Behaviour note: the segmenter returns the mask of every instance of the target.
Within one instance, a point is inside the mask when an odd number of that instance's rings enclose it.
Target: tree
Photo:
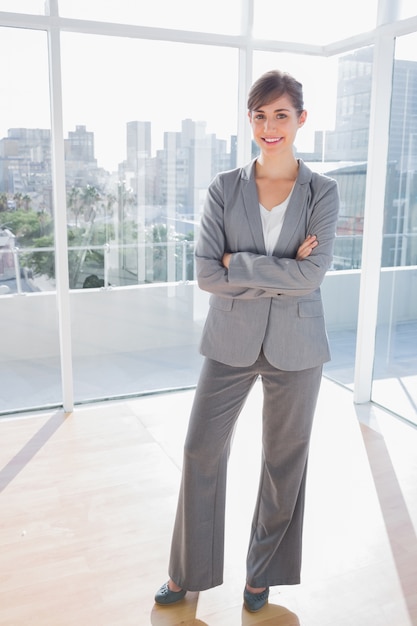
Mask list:
[[[81,192],[80,188],[73,186],[67,194],[67,206],[69,210],[73,213],[75,220],[75,226],[78,227],[78,218],[82,209],[82,205]]]
[[[77,252],[77,259],[70,269],[70,275],[69,279],[71,287],[76,288],[79,276],[86,258],[88,252],[88,248],[91,242],[93,235],[93,225],[97,210],[96,209],[96,204],[100,199],[100,195],[97,189],[93,186],[88,185],[82,190],[81,197],[83,202],[84,212],[84,220],[87,224],[87,225],[82,235],[81,249]]]
[[[16,244],[22,247],[32,247],[36,239],[45,235],[49,235],[52,231],[53,225],[52,220],[49,214],[45,212],[37,212],[31,211],[18,210],[2,212],[2,220],[13,233],[16,237]]]
[[[0,194],[0,212],[4,212],[8,211],[8,199],[7,194],[3,192],[3,193]]]
[[[151,226],[150,239],[153,244],[158,244],[153,246],[153,280],[157,282],[165,282],[167,279],[167,255],[168,229],[166,224],[155,224]],[[167,245],[160,245],[164,243]]]
[[[27,212],[31,210],[30,203],[31,205],[31,198],[28,194],[24,194],[26,195],[22,196],[22,205],[25,211]]]
[[[17,192],[13,194],[13,199],[15,202],[16,210],[20,210],[22,206],[23,201],[23,197],[22,193],[18,192]]]
[[[100,194],[97,189],[93,186],[87,185],[82,191],[82,197],[84,209],[84,218],[85,222],[93,222],[96,214],[96,204],[100,199]]]
[[[50,250],[42,250],[37,252],[35,251],[24,256],[23,260],[25,265],[31,268],[34,274],[40,276],[45,275],[51,278],[55,278],[55,259],[53,247],[53,236],[44,236],[38,238],[33,241],[34,248],[53,248]]]

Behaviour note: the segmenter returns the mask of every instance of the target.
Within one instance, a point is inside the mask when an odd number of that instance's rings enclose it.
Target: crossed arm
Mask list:
[[[294,256],[279,257],[244,251],[225,252],[230,245],[226,240],[223,181],[219,176],[209,188],[201,224],[200,233],[196,248],[197,279],[200,288],[215,295],[229,298],[250,299],[282,295],[299,296],[309,294],[319,287],[331,262],[339,202],[337,188],[335,182],[323,181],[322,186],[314,190],[313,206],[307,207],[309,236],[302,242]],[[227,227],[238,228],[236,221],[232,225],[228,219]]]
[[[300,261],[308,257],[316,246],[318,245],[317,237],[314,235],[308,235],[304,241],[298,249],[296,256],[296,261]],[[229,268],[230,259],[233,253],[225,253],[222,258],[222,263],[225,268]]]

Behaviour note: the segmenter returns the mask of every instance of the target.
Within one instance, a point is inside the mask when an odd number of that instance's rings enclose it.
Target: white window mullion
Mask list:
[[[51,109],[52,152],[53,202],[54,210],[55,252],[55,270],[57,293],[57,304],[60,350],[62,391],[63,407],[65,412],[72,412],[74,404],[70,312],[70,302],[68,268],[67,223],[66,214],[66,195],[64,145],[62,93],[60,43],[60,31],[54,19],[53,6],[56,2],[51,2],[51,24],[48,35]]]
[[[241,0],[242,4],[242,34],[245,40],[245,46],[239,49],[238,94],[237,146],[237,165],[242,166],[250,160],[251,156],[251,141],[252,137],[251,128],[247,116],[247,94],[252,82],[253,53],[252,40],[253,23],[254,15],[253,0]]]
[[[371,398],[377,319],[383,236],[385,192],[389,137],[390,113],[395,40],[392,36],[380,35],[377,39],[374,50],[373,77],[371,100],[370,129],[364,219],[364,228],[362,258],[362,267],[359,302],[354,385],[354,402],[359,403],[369,402]]]

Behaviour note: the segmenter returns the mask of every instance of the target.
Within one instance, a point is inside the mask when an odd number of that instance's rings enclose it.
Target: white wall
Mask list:
[[[138,351],[151,349],[189,345],[198,343],[207,308],[209,294],[199,290],[195,283],[164,286],[149,286],[104,290],[80,290],[71,293],[71,317],[73,341],[73,351],[75,355],[91,355]],[[58,326],[55,293],[36,293],[24,295],[8,295],[0,297],[0,320],[1,326],[0,361],[55,357],[59,356]],[[348,271],[331,272],[326,276],[322,289],[328,329],[332,331],[355,329],[358,304],[360,271]],[[380,293],[380,323],[417,320],[417,301],[407,295],[416,291],[417,267],[393,268],[382,270]]]

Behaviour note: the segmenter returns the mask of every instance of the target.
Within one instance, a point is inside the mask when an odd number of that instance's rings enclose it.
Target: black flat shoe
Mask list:
[[[250,612],[256,612],[263,608],[266,604],[268,600],[269,594],[269,589],[268,587],[263,591],[259,593],[252,593],[248,591],[245,586],[244,595],[244,605],[246,609]]]
[[[182,600],[186,594],[186,590],[181,590],[177,592],[170,590],[167,582],[162,585],[155,595],[155,602],[160,605],[170,605],[178,602]]]

